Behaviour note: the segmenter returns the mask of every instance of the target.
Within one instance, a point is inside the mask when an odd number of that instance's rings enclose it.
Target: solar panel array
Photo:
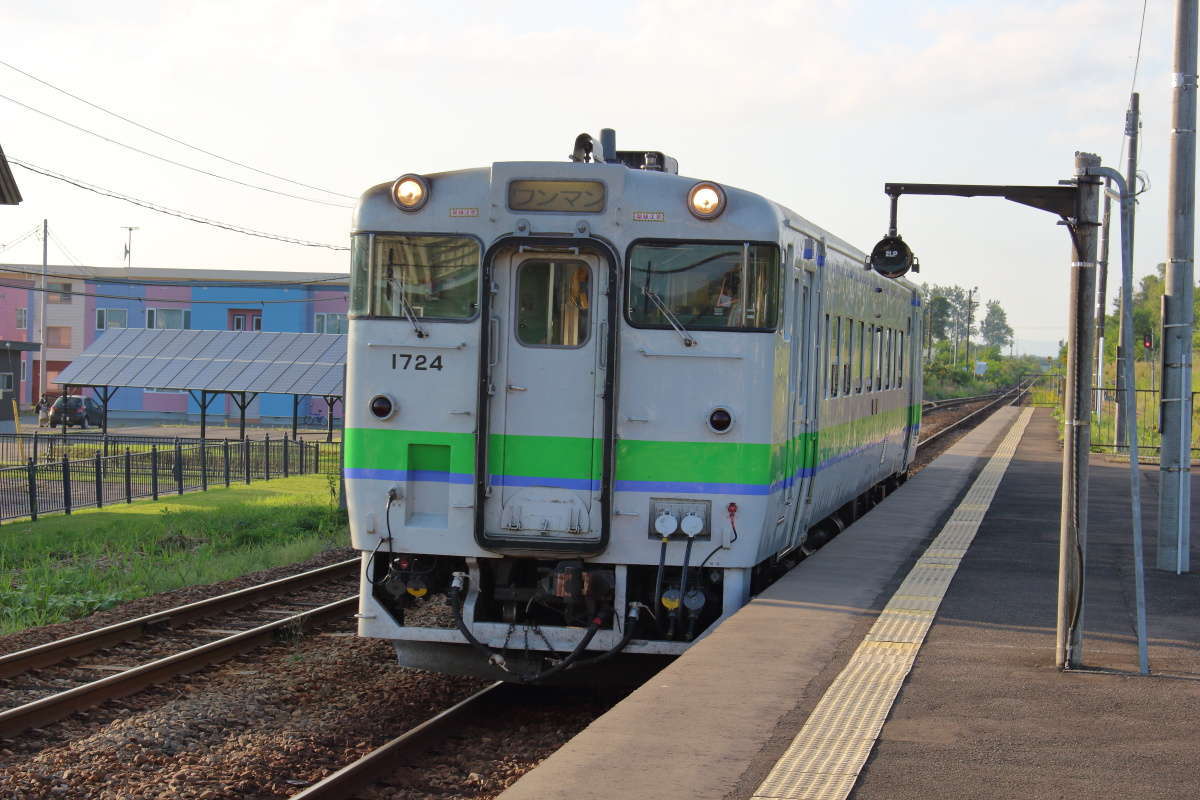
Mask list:
[[[342,396],[347,335],[281,332],[132,329],[110,329],[55,378],[60,385],[98,386],[249,393]]]

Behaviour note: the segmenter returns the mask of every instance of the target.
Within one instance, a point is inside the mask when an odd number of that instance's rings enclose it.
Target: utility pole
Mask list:
[[[1103,404],[1105,331],[1106,312],[1105,308],[1108,271],[1111,212],[1111,197],[1109,193],[1112,181],[1106,179],[1105,184],[1102,222],[1099,248],[1100,252],[1098,264],[1096,306],[1096,347],[1093,382],[1094,392],[1093,413],[1101,413]]]
[[[1140,102],[1138,93],[1132,93],[1126,117],[1126,135],[1128,139],[1128,150],[1126,172],[1126,184],[1130,192],[1136,194],[1137,179],[1138,145],[1140,126]],[[1126,412],[1122,392],[1117,392],[1116,443],[1119,450],[1127,447],[1125,418]],[[1122,374],[1124,360],[1135,358],[1134,353],[1125,353],[1122,344],[1125,340],[1123,334],[1126,314],[1119,315],[1116,366],[1117,376]],[[1136,211],[1136,197],[1129,210],[1130,222],[1128,233],[1130,240],[1129,249],[1133,252],[1134,232],[1133,222]]]
[[[1076,153],[1075,171],[1078,188],[1076,197],[1075,234],[1072,238],[1072,261],[1067,359],[1061,511],[1056,652],[1056,664],[1062,669],[1082,666],[1082,621],[1085,575],[1088,486],[1087,477],[1090,442],[1091,371],[1094,342],[1093,300],[1095,296],[1100,178],[1086,175],[1086,170],[1100,165],[1099,157],[1086,153]]]
[[[973,307],[974,309],[973,297],[974,293],[978,291],[978,287],[974,287],[968,292],[967,310],[966,335],[965,352],[967,365],[971,374],[974,374],[974,366],[971,355],[971,341],[970,337],[973,318]]]
[[[132,232],[139,229],[139,227],[133,226],[123,226],[121,227],[127,231],[127,243],[125,247],[125,254],[126,268],[132,268]]]
[[[40,364],[38,380],[38,396],[39,400],[47,391],[47,325],[46,321],[47,301],[48,238],[48,220],[44,219],[42,235],[43,249],[42,269],[40,282],[39,303],[40,351]]]
[[[1197,0],[1178,0],[1177,6],[1168,225],[1168,254],[1164,284],[1161,344],[1164,353],[1161,397],[1162,441],[1160,468],[1159,526],[1156,561],[1158,568],[1181,574],[1190,571],[1190,552],[1191,366],[1194,238],[1195,226],[1195,141],[1197,73]]]

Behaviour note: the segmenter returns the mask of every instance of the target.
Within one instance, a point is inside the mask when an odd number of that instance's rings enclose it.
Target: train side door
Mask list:
[[[489,427],[489,470],[491,490],[485,505],[484,538],[502,545],[553,550],[593,544],[601,539],[602,519],[599,500],[602,482],[604,364],[602,341],[607,322],[602,295],[607,274],[596,256],[571,252],[519,252],[496,260],[494,313],[490,321],[498,350]]]
[[[810,376],[812,371],[806,357],[812,350],[805,345],[810,341],[810,296],[809,273],[802,269],[794,269],[791,287],[795,312],[791,323],[793,342],[790,369],[790,413],[791,427],[789,434],[790,450],[793,454],[790,486],[787,493],[787,525],[796,543],[803,532],[796,531],[803,516],[804,499],[807,495],[808,484],[811,479],[811,444],[809,440]]]

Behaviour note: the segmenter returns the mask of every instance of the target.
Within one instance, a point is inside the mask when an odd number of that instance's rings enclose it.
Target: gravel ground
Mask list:
[[[264,648],[230,662],[83,713],[14,740],[0,740],[0,798],[22,800],[57,798],[88,800],[277,800],[291,795],[484,686],[479,680],[426,673],[397,667],[391,647],[381,641],[356,639],[348,622],[321,634]],[[376,800],[442,800],[494,797],[613,704],[613,698],[599,699],[590,692],[528,688],[518,703],[495,709],[490,722],[470,727],[402,766],[384,783],[362,796]],[[14,649],[345,558],[349,551],[335,551],[293,567],[270,570],[212,586],[183,589],[141,600],[73,622],[36,629],[0,639],[0,645]],[[409,611],[410,623],[429,624],[445,613],[438,599]]]

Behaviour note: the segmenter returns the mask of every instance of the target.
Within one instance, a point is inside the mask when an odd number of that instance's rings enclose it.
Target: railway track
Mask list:
[[[986,415],[1001,405],[1017,400],[1029,387],[1018,385],[997,393],[967,398],[954,398],[949,400],[935,401],[923,404],[923,411],[947,409],[983,401],[991,401],[952,422],[917,442],[918,449],[928,446],[945,435],[959,429],[971,421]]]
[[[502,682],[495,682],[384,744],[318,782],[291,796],[288,800],[347,800],[395,770],[400,757],[420,752],[457,729],[481,718],[485,709],[503,699],[504,692],[511,691],[511,686]]]
[[[323,585],[356,576],[359,564],[357,558],[346,561],[22,650],[0,657],[0,675],[9,696],[43,695],[0,712],[0,738],[12,738],[25,731],[61,720],[75,712],[84,710],[234,657],[264,645],[352,615],[357,605],[357,595],[345,596],[345,590]],[[77,664],[72,661],[87,654],[104,653],[106,661],[137,659],[137,653],[121,653],[120,649],[143,638],[166,639],[171,653],[131,667],[115,664]],[[207,628],[188,630],[176,626],[233,612],[236,616],[224,625],[253,625],[247,629]],[[283,596],[291,606],[311,606],[295,614],[294,609],[258,608],[236,617],[237,613]],[[181,650],[169,642],[172,637],[185,639],[188,646]],[[113,673],[94,680],[78,680],[82,672],[89,678],[97,672]],[[44,694],[46,687],[60,688],[65,682],[78,685]],[[263,615],[277,618],[259,625]],[[20,686],[15,679],[22,679],[34,686]],[[161,649],[161,642],[155,641],[150,649]]]

